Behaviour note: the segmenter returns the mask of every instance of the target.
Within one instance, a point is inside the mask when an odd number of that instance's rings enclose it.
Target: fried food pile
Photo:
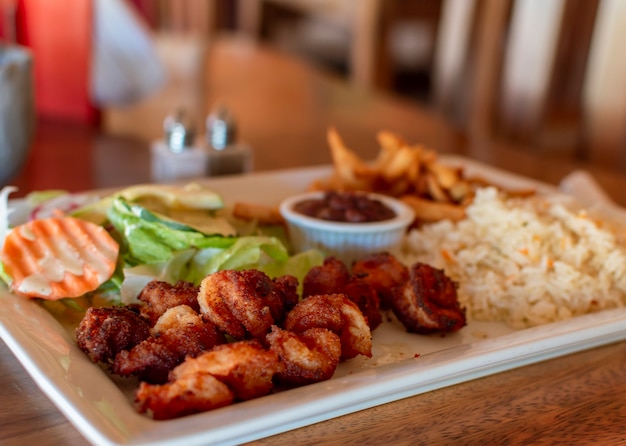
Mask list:
[[[388,252],[370,255],[353,263],[351,271],[340,261],[333,257],[327,258],[322,266],[312,268],[304,279],[303,288],[303,296],[323,292],[342,292],[357,304],[369,322],[373,330],[383,321],[380,310],[391,309],[408,332],[422,334],[457,331],[466,325],[465,311],[458,303],[456,285],[443,271],[422,263],[415,263],[409,269]]]
[[[465,326],[465,313],[456,301],[456,286],[439,271],[422,264],[407,268],[390,254],[380,253],[355,262],[350,269],[338,259],[330,257],[323,264],[310,270],[303,282],[303,295],[298,296],[298,280],[290,275],[272,279],[259,270],[222,271],[206,276],[198,287],[183,281],[173,285],[153,280],[141,292],[138,304],[121,307],[89,308],[76,330],[77,344],[93,361],[106,364],[113,375],[138,378],[140,382],[135,397],[138,412],[150,414],[154,419],[169,419],[213,409],[258,397],[277,391],[330,379],[339,363],[360,356],[372,357],[372,331],[382,323],[381,310],[391,308],[409,332],[455,331]]]
[[[469,178],[465,176],[462,167],[454,167],[439,162],[436,152],[421,145],[410,144],[394,133],[387,131],[378,131],[377,138],[380,149],[376,158],[371,162],[363,160],[347,147],[336,129],[330,128],[326,134],[333,162],[334,172],[330,178],[317,180],[310,186],[311,190],[367,191],[390,195],[399,198],[414,209],[416,216],[416,223],[427,223],[446,219],[457,221],[465,218],[465,208],[473,199],[476,189],[488,184],[485,180],[478,178]],[[517,191],[516,194],[528,194],[534,191]]]

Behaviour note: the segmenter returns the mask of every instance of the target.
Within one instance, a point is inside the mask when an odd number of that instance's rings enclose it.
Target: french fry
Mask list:
[[[435,201],[442,202],[448,202],[450,201],[449,197],[441,186],[437,180],[436,176],[431,172],[426,172],[425,176],[429,194]]]
[[[406,141],[400,137],[396,134],[389,131],[383,131],[378,132],[377,136],[377,140],[382,150],[392,152],[402,147],[407,145]]]
[[[447,189],[451,189],[454,185],[460,181],[459,171],[454,168],[440,163],[433,162],[427,165],[429,171],[433,173],[437,181],[442,188]]]
[[[423,164],[428,165],[438,162],[436,152],[435,152],[431,150],[427,150],[423,149],[421,159]]]
[[[456,204],[444,202],[437,202],[412,195],[406,195],[400,198],[406,204],[412,208],[415,213],[416,221],[423,223],[434,222],[444,220],[458,221],[465,218],[465,207]]]
[[[328,133],[328,140],[331,150],[331,154],[336,166],[343,167],[347,167],[353,171],[356,176],[370,176],[374,174],[371,167],[364,162],[351,150],[345,145],[343,140],[335,129],[331,128]]]
[[[330,185],[330,181],[326,181],[325,179],[317,179],[310,184],[307,190],[311,192],[316,191],[322,191],[331,190],[332,188],[328,186]]]
[[[429,194],[428,185],[427,179],[425,175],[420,175],[414,183],[414,191],[415,195],[420,196],[425,196]]]
[[[463,168],[450,166],[439,162],[437,153],[420,145],[409,145],[404,139],[390,131],[380,130],[376,136],[379,147],[379,152],[372,162],[365,162],[346,146],[337,131],[331,127],[328,131],[327,137],[334,165],[334,175],[327,179],[314,182],[310,187],[311,190],[346,190],[376,192],[402,198],[416,210],[418,221],[427,222],[448,219],[456,221],[465,217],[465,206],[471,204],[477,187],[496,186],[480,178],[468,179],[464,174]],[[526,196],[536,192],[533,190],[507,190],[500,188],[512,196]]]
[[[249,203],[239,202],[235,202],[232,213],[234,217],[244,220],[257,221],[259,224],[274,225],[284,224],[284,220],[277,208]]]
[[[383,168],[382,175],[387,181],[392,181],[401,177],[404,176],[412,164],[419,163],[419,152],[413,148],[408,146],[404,146],[397,150],[393,156]]]
[[[453,185],[448,191],[451,198],[454,202],[459,203],[464,202],[466,198],[470,197],[472,194],[472,189],[470,185],[467,181],[462,180]]]
[[[389,184],[387,189],[384,190],[385,194],[390,195],[396,197],[401,196],[408,193],[412,185],[411,184],[406,177],[403,177]]]
[[[342,139],[338,133],[334,128],[330,128],[327,134],[327,137],[336,174],[340,184],[340,188],[349,190],[368,189],[368,179],[375,177],[375,172],[368,166],[352,151],[346,147]]]
[[[419,159],[418,159],[408,167],[407,172],[407,178],[411,185],[416,185],[421,175],[421,167],[422,165]]]
[[[377,138],[380,148],[379,153],[374,164],[375,168],[380,171],[384,170],[400,148],[406,146],[406,142],[396,135],[388,131],[382,131],[377,134]]]

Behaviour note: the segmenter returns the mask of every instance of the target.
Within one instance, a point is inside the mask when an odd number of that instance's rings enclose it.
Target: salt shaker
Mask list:
[[[249,146],[237,141],[236,125],[232,116],[229,110],[222,106],[218,106],[213,113],[208,116],[206,122],[206,141],[208,148],[208,175],[214,176],[245,173],[250,171],[252,167],[252,153]]]
[[[184,110],[179,110],[165,118],[164,125],[164,139],[154,141],[151,147],[152,163],[152,180],[156,182],[168,182],[207,176],[208,151],[201,145],[195,145],[195,130],[191,120]]]

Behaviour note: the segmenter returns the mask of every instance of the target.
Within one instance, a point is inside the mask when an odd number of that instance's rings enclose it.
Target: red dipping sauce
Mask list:
[[[369,197],[366,194],[357,192],[345,192],[329,191],[324,194],[322,198],[316,199],[310,199],[298,202],[294,205],[293,210],[307,216],[323,220],[351,223],[358,223],[377,222],[391,219],[396,216],[395,212],[380,201]]]

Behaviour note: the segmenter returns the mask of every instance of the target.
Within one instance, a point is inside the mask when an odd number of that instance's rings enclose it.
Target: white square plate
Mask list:
[[[517,331],[499,323],[470,323],[459,332],[443,336],[423,336],[406,333],[401,324],[386,322],[373,332],[373,358],[357,358],[341,364],[331,380],[279,393],[212,411],[168,421],[154,421],[136,412],[133,405],[134,381],[114,378],[88,358],[76,345],[72,326],[65,326],[34,302],[11,294],[3,287],[0,291],[0,335],[42,390],[89,441],[99,445],[162,445],[237,444],[272,435],[374,406],[513,368],[605,344],[626,339],[626,309],[605,311],[539,327]],[[254,174],[210,180],[208,184],[228,201],[242,200],[266,204],[276,204],[288,195],[305,190],[312,181],[328,174],[329,166]],[[554,192],[554,188],[458,157],[441,157],[444,162],[463,166],[468,174],[476,174],[507,187],[534,187],[546,193]]]

